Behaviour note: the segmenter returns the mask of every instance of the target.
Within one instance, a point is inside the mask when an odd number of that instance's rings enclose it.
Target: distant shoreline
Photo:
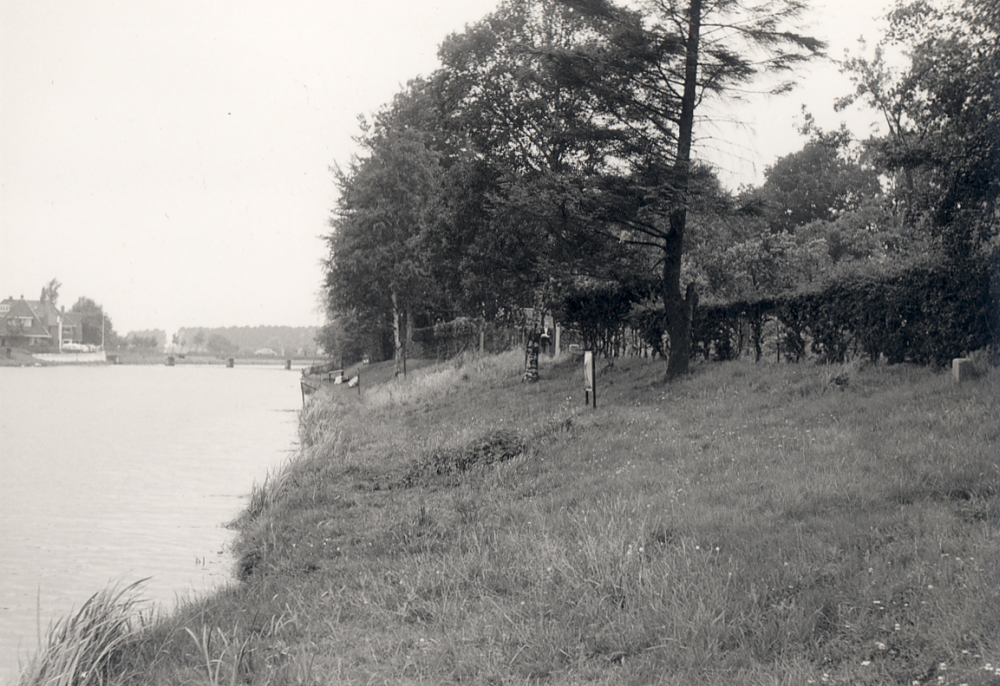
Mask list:
[[[189,365],[226,365],[229,359],[234,359],[234,366],[283,366],[291,359],[292,371],[324,361],[319,358],[246,357],[197,354],[169,355],[165,353],[140,351],[106,352],[106,360],[81,361],[68,359],[75,354],[66,354],[67,359],[63,362],[52,355],[41,357],[35,356],[22,349],[12,349],[9,357],[0,349],[0,367],[31,367],[56,366],[65,364],[86,365],[166,365],[169,357],[174,357],[174,366]]]

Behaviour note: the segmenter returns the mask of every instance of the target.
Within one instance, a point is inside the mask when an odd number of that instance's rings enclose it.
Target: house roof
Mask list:
[[[82,323],[82,315],[78,313],[67,312],[64,307],[61,311],[57,306],[50,302],[46,301],[25,301],[44,324],[48,327],[57,326],[61,318],[63,326],[80,326]]]
[[[29,301],[22,298],[18,299],[8,298],[0,302],[0,305],[7,306],[7,311],[0,314],[0,335],[10,335],[15,334],[26,337],[43,338],[52,338],[52,327],[57,327],[61,319],[64,327],[70,326],[75,327],[78,335],[82,330],[82,318],[80,314],[61,311],[53,304],[47,301]],[[20,330],[15,322],[19,318],[25,319],[29,317],[32,319],[31,326]]]
[[[4,300],[1,304],[10,307],[0,318],[0,327],[4,335],[15,335],[32,338],[51,338],[50,332],[42,320],[27,301],[22,298],[18,300],[10,299]],[[30,325],[26,326],[18,322],[30,319]]]

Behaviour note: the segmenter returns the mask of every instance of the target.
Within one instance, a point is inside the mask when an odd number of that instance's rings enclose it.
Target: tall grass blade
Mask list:
[[[47,630],[45,642],[22,670],[16,683],[20,686],[83,686],[109,683],[113,675],[121,676],[120,665],[123,651],[128,641],[136,635],[139,624],[140,589],[148,579],[143,579],[124,586],[114,584],[96,593],[85,602],[76,613],[55,621]]]

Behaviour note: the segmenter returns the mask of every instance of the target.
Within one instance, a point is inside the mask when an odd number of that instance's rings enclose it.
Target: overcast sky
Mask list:
[[[359,116],[388,101],[408,79],[434,70],[440,40],[493,10],[497,0],[172,0],[0,0],[0,296],[35,298],[52,277],[61,281],[60,304],[70,307],[82,294],[104,305],[120,333],[157,327],[172,332],[181,326],[316,325],[323,321],[318,302],[325,233],[336,195],[329,166],[349,160]],[[777,99],[732,103],[714,113],[737,124],[702,130],[702,153],[720,166],[725,183],[760,182],[765,165],[802,146],[795,129],[805,102],[824,128],[835,128],[844,116],[832,112],[832,100],[851,88],[832,64],[816,64],[800,77],[801,88]],[[812,35],[830,41],[829,54],[837,59],[864,34],[873,43],[879,36],[874,20],[890,0],[824,0],[805,20]],[[849,120],[859,135],[868,133],[865,115]]]

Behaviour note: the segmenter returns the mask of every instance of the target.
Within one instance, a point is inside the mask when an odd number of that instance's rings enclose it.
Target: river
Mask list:
[[[37,649],[38,633],[110,583],[150,577],[142,596],[168,611],[182,598],[212,590],[231,580],[232,561],[225,549],[233,534],[223,526],[240,512],[253,485],[287,460],[294,447],[301,398],[297,373],[278,366],[237,366],[229,370],[222,365],[0,368],[0,684],[15,679],[18,662]]]

